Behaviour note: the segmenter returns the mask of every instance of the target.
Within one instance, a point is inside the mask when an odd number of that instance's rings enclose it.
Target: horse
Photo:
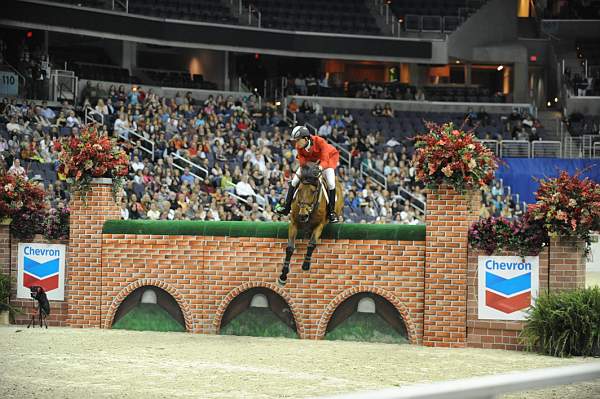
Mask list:
[[[288,243],[286,249],[286,254],[281,273],[277,281],[280,286],[284,286],[287,281],[287,276],[290,271],[290,261],[295,249],[295,241],[299,231],[310,231],[310,239],[301,269],[305,271],[310,271],[312,255],[320,239],[323,229],[328,222],[327,210],[326,185],[321,176],[321,171],[317,164],[307,163],[302,170],[302,177],[292,204],[288,229]],[[342,187],[336,176],[336,199],[335,210],[336,214],[341,215],[343,204],[343,192]]]

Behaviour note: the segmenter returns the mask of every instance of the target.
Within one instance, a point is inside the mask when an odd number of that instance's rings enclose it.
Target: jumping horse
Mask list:
[[[288,244],[286,250],[286,254],[282,270],[277,282],[281,287],[287,283],[287,276],[290,271],[290,262],[295,249],[295,241],[299,231],[310,231],[310,238],[302,266],[302,270],[306,271],[310,270],[312,255],[320,239],[323,229],[328,222],[327,211],[327,195],[326,184],[321,175],[321,171],[317,164],[307,163],[302,170],[302,177],[292,204],[288,229]],[[342,187],[336,177],[336,198],[335,211],[340,216],[343,206],[343,196]]]

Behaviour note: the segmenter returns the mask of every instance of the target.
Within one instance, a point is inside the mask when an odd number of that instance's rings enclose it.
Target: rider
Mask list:
[[[339,163],[339,153],[337,149],[331,145],[324,139],[318,136],[310,134],[308,129],[304,126],[296,126],[292,131],[291,136],[291,140],[295,141],[295,146],[298,153],[297,157],[301,167],[298,168],[290,184],[286,199],[285,206],[278,205],[274,211],[282,215],[288,215],[291,209],[291,206],[294,195],[300,181],[302,167],[308,162],[318,162],[326,181],[329,199],[327,212],[330,223],[339,223],[338,217],[335,212],[336,193],[335,174],[335,169]]]

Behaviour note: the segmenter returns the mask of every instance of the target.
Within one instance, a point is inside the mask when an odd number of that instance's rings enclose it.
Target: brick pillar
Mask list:
[[[585,244],[583,241],[568,237],[556,237],[551,238],[549,252],[550,252],[549,273],[549,288],[550,292],[561,290],[570,290],[585,287],[586,262],[585,255]]]
[[[11,271],[10,263],[11,259],[10,252],[11,254],[10,243],[10,232],[9,225],[0,225],[0,273],[6,275],[10,275],[10,269]]]
[[[427,346],[466,347],[467,325],[467,263],[468,230],[472,222],[477,219],[478,201],[478,193],[472,192],[461,194],[448,186],[429,191],[427,196],[425,278],[425,299],[423,344]]]
[[[101,252],[103,223],[107,220],[120,218],[119,208],[112,198],[112,179],[101,178],[92,180],[91,188],[85,201],[78,195],[74,194],[71,201],[70,230],[70,236],[66,269],[66,279],[65,296],[68,303],[68,318],[67,324],[74,327],[101,327],[101,281],[102,265]]]

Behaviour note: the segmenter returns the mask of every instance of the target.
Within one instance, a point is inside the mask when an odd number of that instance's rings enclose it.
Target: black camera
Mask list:
[[[46,316],[50,314],[50,305],[47,296],[43,287],[39,286],[30,286],[30,294],[31,298],[37,300],[40,311]]]

